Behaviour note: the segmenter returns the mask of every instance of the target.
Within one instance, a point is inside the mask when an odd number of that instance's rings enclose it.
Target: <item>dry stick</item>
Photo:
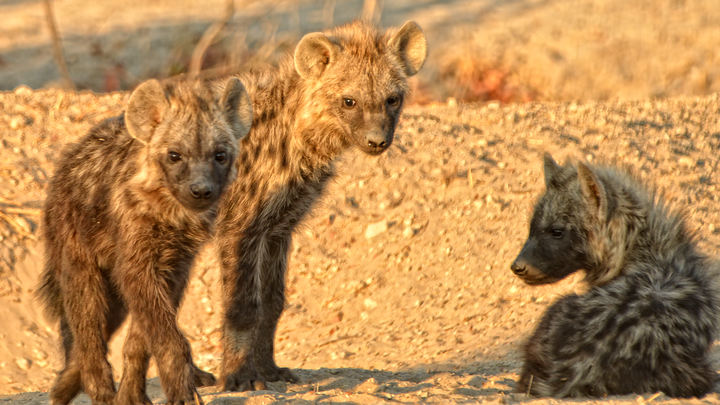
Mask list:
[[[382,12],[383,4],[383,0],[364,0],[362,14],[362,20],[375,24],[379,22]]]
[[[52,7],[52,0],[42,0],[45,8],[46,19],[51,33],[53,44],[54,57],[62,78],[64,87],[72,90],[76,90],[76,87],[68,71],[64,57],[61,43]]]
[[[527,392],[526,395],[530,396],[531,388],[533,383],[534,375],[531,374],[530,376],[530,380],[528,386]]]
[[[323,9],[323,21],[325,28],[333,26],[334,22],[334,12],[336,4],[336,0],[326,0]]]
[[[233,16],[235,12],[234,0],[226,0],[226,10],[223,19],[212,24],[205,32],[195,48],[192,55],[189,70],[189,79],[197,79],[202,66],[202,61],[205,53],[217,35],[222,31]]]

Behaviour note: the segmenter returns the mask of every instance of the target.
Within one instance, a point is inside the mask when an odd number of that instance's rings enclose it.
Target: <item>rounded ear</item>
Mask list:
[[[427,46],[426,39],[419,25],[412,21],[408,21],[403,26],[389,41],[390,50],[403,62],[405,72],[407,76],[413,76],[418,72],[424,63],[427,55]]]
[[[557,164],[549,152],[545,152],[543,157],[544,163],[544,173],[546,188],[550,188],[552,184],[553,178],[555,178],[557,174],[561,172],[562,168],[561,166]]]
[[[332,42],[327,36],[319,32],[307,34],[301,39],[296,48],[294,55],[295,68],[302,78],[316,78],[320,76],[330,64],[334,62],[339,51],[338,46]]]
[[[578,177],[580,185],[582,199],[586,202],[589,212],[595,216],[599,223],[604,224],[606,221],[608,213],[608,198],[603,184],[588,166],[582,163],[578,163]]]
[[[239,140],[246,136],[249,132],[253,121],[253,114],[252,103],[244,85],[238,78],[232,78],[227,81],[225,91],[222,100],[222,105],[229,123],[234,133],[236,139]]]
[[[169,105],[161,85],[156,79],[151,79],[140,84],[131,94],[125,113],[125,121],[129,134],[134,138],[144,143],[148,143],[156,127],[162,120],[165,110]]]

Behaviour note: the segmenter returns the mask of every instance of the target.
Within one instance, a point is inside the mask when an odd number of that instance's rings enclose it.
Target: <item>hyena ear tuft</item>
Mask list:
[[[562,171],[562,167],[556,163],[550,153],[545,152],[543,157],[544,163],[544,173],[546,188],[550,188],[553,184],[553,179]]]
[[[415,75],[423,65],[427,55],[427,44],[426,39],[419,25],[412,21],[408,21],[403,26],[389,41],[389,46],[392,52],[403,62],[405,73],[409,76]]]
[[[337,57],[339,50],[338,46],[331,41],[327,36],[319,32],[306,34],[300,41],[297,46],[294,55],[295,68],[302,78],[319,78],[328,66],[334,62]]]
[[[591,214],[595,215],[599,223],[605,223],[608,215],[608,203],[606,191],[603,184],[589,167],[582,163],[578,163],[578,177],[580,185],[581,193],[583,200],[587,203],[588,210]]]
[[[230,78],[226,84],[225,92],[222,98],[222,105],[229,123],[234,133],[236,139],[239,140],[246,136],[249,132],[253,121],[253,114],[252,103],[244,85],[238,78]]]
[[[162,120],[165,110],[168,106],[168,102],[162,87],[160,83],[154,78],[140,84],[131,94],[125,113],[125,121],[129,134],[133,137],[144,143],[148,143],[155,129]]]

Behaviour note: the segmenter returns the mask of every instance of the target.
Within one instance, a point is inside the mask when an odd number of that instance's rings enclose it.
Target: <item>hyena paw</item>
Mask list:
[[[53,405],[66,405],[70,403],[80,391],[82,388],[80,374],[79,370],[75,369],[66,369],[60,373],[56,382],[50,392],[50,403]]]
[[[260,374],[264,377],[266,381],[273,382],[282,381],[291,383],[295,383],[299,381],[297,377],[291,372],[289,368],[283,368],[275,366],[269,367],[259,367]]]
[[[113,402],[115,395],[115,387],[111,368],[109,364],[104,365],[97,368],[93,368],[89,370],[84,370],[82,374],[82,382],[84,392],[91,398],[93,405],[106,404],[110,404]]]
[[[266,380],[259,374],[240,369],[222,378],[222,391],[241,391],[264,390],[266,389]]]
[[[117,394],[114,401],[113,405],[135,405],[139,404],[146,405],[151,405],[153,404],[145,392],[138,392],[131,394],[127,393],[127,391],[121,389]]]
[[[200,387],[212,386],[216,385],[217,381],[215,376],[211,373],[205,371],[201,369],[195,365],[193,365],[193,378],[195,386]]]
[[[167,405],[205,405],[201,397],[197,391],[193,386],[185,396],[184,394],[184,398],[181,398],[176,395],[168,395]]]

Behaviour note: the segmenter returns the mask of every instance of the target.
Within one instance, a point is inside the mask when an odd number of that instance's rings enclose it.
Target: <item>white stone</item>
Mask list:
[[[388,229],[388,225],[387,220],[383,220],[369,225],[368,226],[365,233],[365,238],[370,239],[387,231]]]

